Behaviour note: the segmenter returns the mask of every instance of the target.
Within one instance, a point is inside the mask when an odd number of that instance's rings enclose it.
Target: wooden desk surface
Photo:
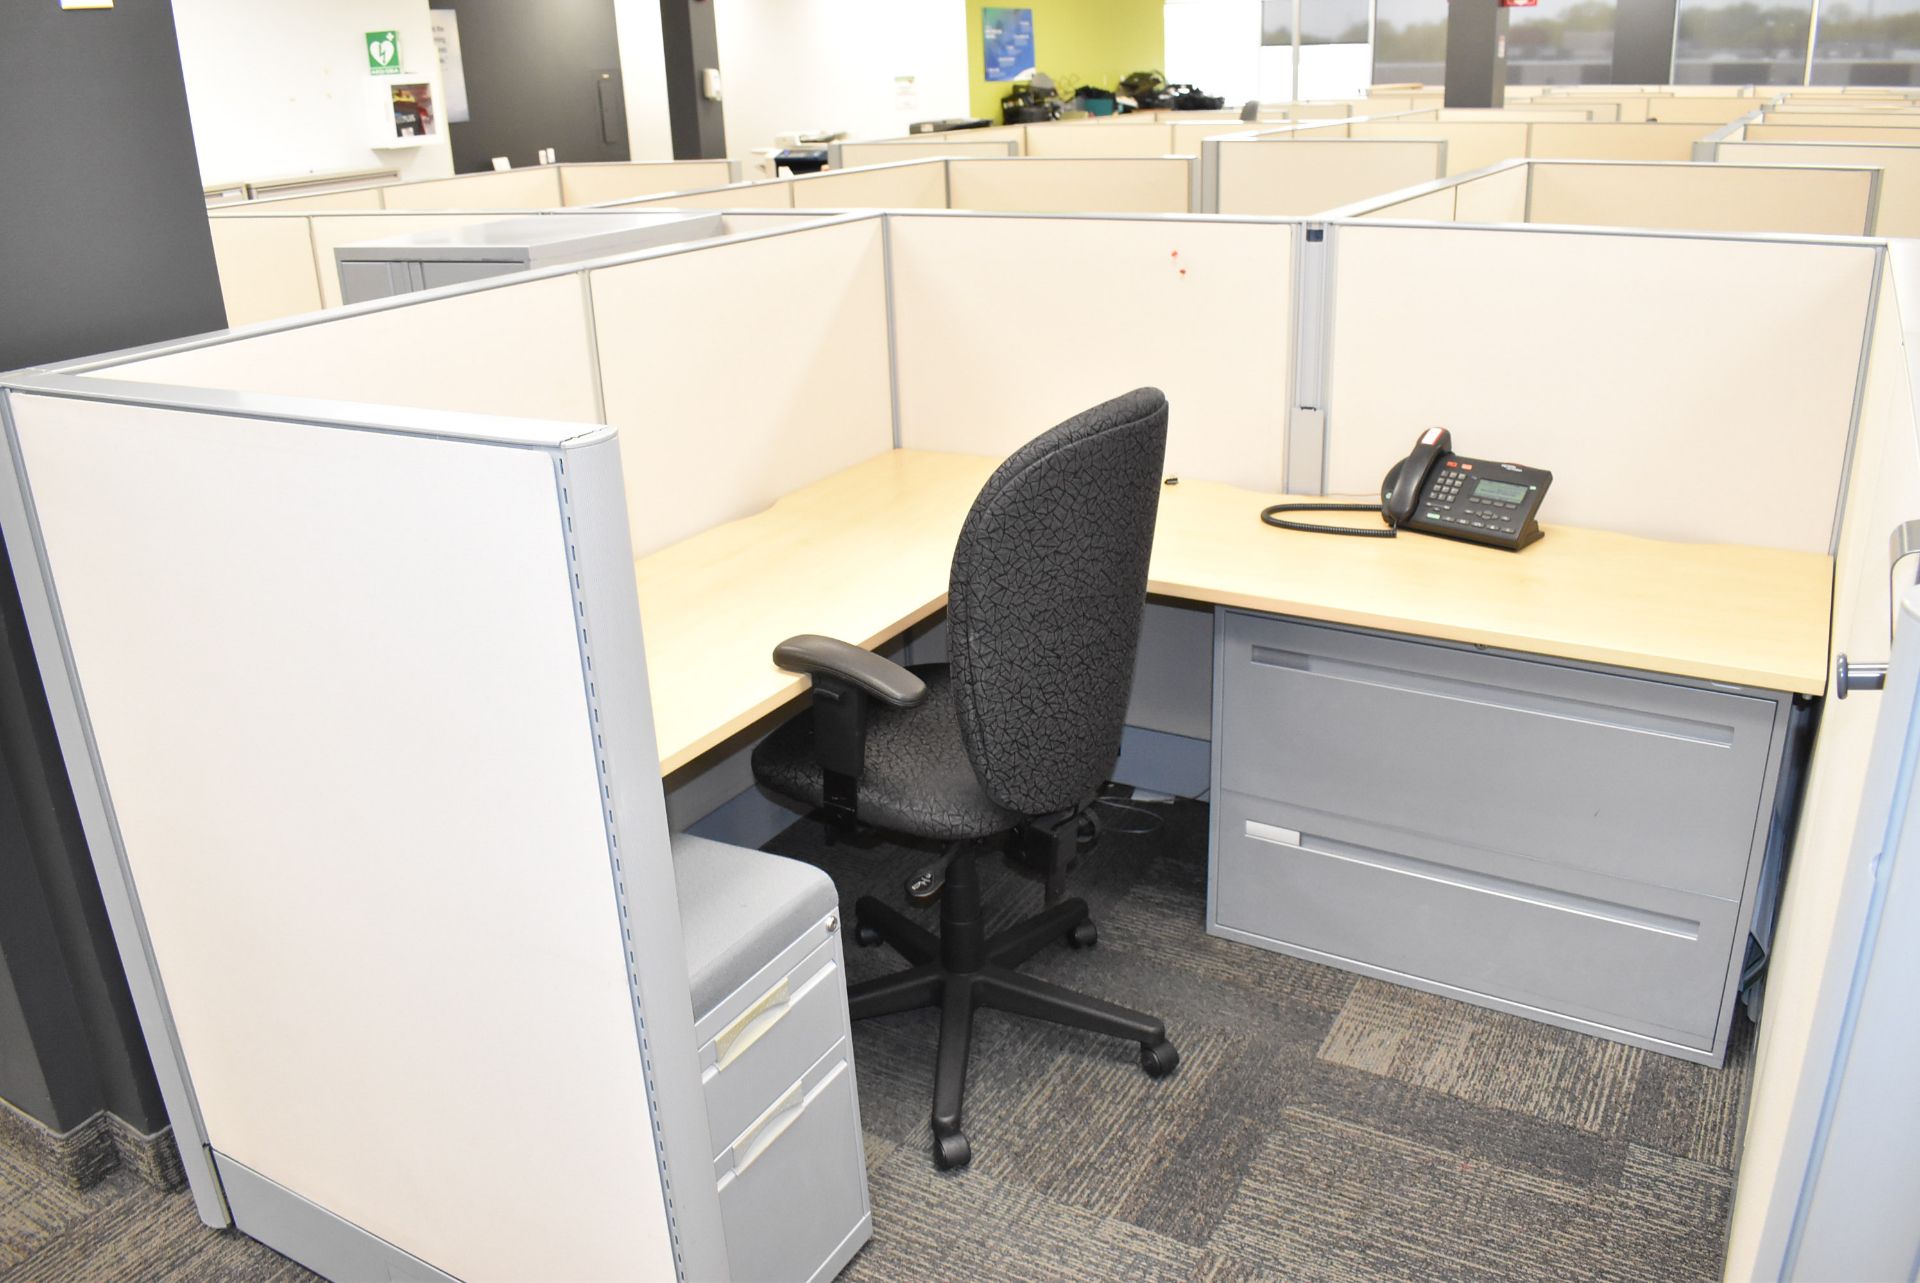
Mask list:
[[[1830,556],[1745,547],[1671,543],[1578,528],[1549,526],[1546,537],[1519,555],[1412,533],[1390,542],[1275,530],[1258,523],[1259,509],[1281,499],[1216,483],[1189,481],[1163,488],[1149,588],[1177,598],[1602,664],[1807,694],[1825,689],[1832,576]],[[987,457],[895,450],[795,492],[761,513],[715,528],[635,562],[662,770],[669,774],[805,692],[807,683],[770,663],[775,643],[811,631],[872,647],[943,608],[953,545],[975,494],[1000,461]]]

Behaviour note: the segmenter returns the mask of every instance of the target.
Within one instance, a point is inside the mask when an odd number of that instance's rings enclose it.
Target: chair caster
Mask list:
[[[1084,949],[1096,946],[1098,939],[1097,927],[1093,921],[1085,920],[1076,925],[1067,935],[1067,944],[1076,949]]]
[[[883,943],[883,937],[877,929],[864,923],[856,923],[855,942],[862,947],[869,948],[875,947]]]
[[[1142,1069],[1152,1078],[1162,1078],[1172,1073],[1179,1065],[1179,1053],[1171,1042],[1163,1038],[1159,1042],[1141,1045],[1140,1060]]]
[[[944,1171],[956,1170],[967,1166],[972,1159],[970,1145],[963,1133],[957,1131],[949,1134],[936,1134],[934,1144],[934,1157],[937,1168]]]

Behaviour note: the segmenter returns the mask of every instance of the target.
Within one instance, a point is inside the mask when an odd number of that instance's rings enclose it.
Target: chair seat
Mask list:
[[[944,840],[983,837],[1016,828],[1027,817],[996,804],[987,794],[972,767],[964,744],[947,664],[913,666],[912,670],[929,688],[923,704],[904,710],[874,700],[869,704],[864,772],[858,786],[857,811],[862,821],[895,832]],[[814,750],[814,719],[811,710],[789,720],[755,747],[751,763],[755,776],[767,788],[812,805],[822,805],[824,794],[823,772]]]

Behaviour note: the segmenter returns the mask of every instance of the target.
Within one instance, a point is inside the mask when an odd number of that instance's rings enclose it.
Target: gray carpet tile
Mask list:
[[[931,1167],[927,1118],[936,1030],[932,1012],[902,1014],[855,1026],[856,1064],[872,1174],[876,1236],[845,1277],[913,1282],[962,1278],[1272,1280],[1538,1280],[1635,1283],[1714,1277],[1722,1254],[1753,1043],[1743,1024],[1725,1069],[1709,1069],[1205,935],[1206,807],[1181,803],[1148,808],[1162,821],[1151,834],[1109,833],[1074,876],[1101,928],[1097,949],[1047,948],[1024,969],[1053,981],[1162,1015],[1183,1052],[1181,1071],[1158,1083],[1139,1073],[1130,1046],[993,1012],[980,1013],[965,1116],[975,1161],[965,1173],[940,1174]],[[901,905],[906,875],[934,859],[932,850],[827,843],[819,825],[802,820],[768,845],[832,873],[849,911],[860,893]],[[1039,887],[988,856],[981,863],[992,920],[1003,924],[1038,909]],[[902,966],[890,949],[852,949],[848,969],[854,982]],[[906,910],[932,929],[935,910]]]
[[[82,1210],[0,1270],[0,1283],[212,1283],[315,1283],[317,1277],[261,1244],[230,1231],[216,1232],[200,1224],[188,1193],[158,1191],[128,1171],[120,1169],[77,1198]],[[11,1241],[15,1232],[17,1209],[12,1200],[0,1210],[0,1239]],[[49,1182],[43,1173],[37,1178],[42,1187]]]
[[[931,1011],[859,1023],[853,1039],[876,1236],[842,1276],[851,1283],[1154,1281],[1209,1283],[1538,1280],[1560,1283],[1657,1283],[1718,1275],[1754,1044],[1742,1022],[1725,1070],[1692,1065],[1204,935],[1206,807],[1153,806],[1153,833],[1110,832],[1074,878],[1101,925],[1097,949],[1044,949],[1027,971],[1165,1017],[1183,1053],[1180,1072],[1163,1082],[1144,1077],[1131,1046],[990,1011],[979,1013],[966,1108],[975,1163],[961,1174],[933,1170],[928,1115],[936,1025]],[[256,1242],[202,1227],[185,1192],[160,1193],[121,1170],[87,1193],[70,1193],[27,1157],[0,1144],[0,1282],[307,1283],[315,1277]],[[819,825],[802,820],[769,845],[832,872],[847,904],[866,892],[900,905],[903,879],[936,854],[881,845],[828,845]],[[1006,924],[1038,908],[1040,888],[993,857],[981,862],[992,922]],[[848,972],[855,981],[902,965],[888,949],[850,949]],[[1139,812],[1111,813],[1118,826],[1143,826]],[[908,910],[931,928],[933,910]]]

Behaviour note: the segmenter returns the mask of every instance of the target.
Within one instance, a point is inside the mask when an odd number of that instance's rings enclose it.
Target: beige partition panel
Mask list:
[[[1750,167],[1727,164],[1603,164],[1556,163],[1532,165],[1531,222],[1659,229],[1857,235],[1870,234],[1875,173],[1865,168]]]
[[[1367,210],[1356,217],[1372,219],[1454,222],[1457,214],[1457,199],[1460,188],[1456,185],[1449,185],[1389,204]]]
[[[385,208],[382,193],[389,184],[334,191],[272,198],[254,201],[237,208],[223,212],[223,216],[247,216],[251,214],[325,212],[358,210],[375,211]]]
[[[1529,124],[1501,121],[1402,123],[1391,121],[1356,121],[1350,127],[1353,139],[1436,139],[1447,143],[1446,163],[1448,175],[1456,175],[1487,167],[1502,161],[1524,157],[1527,153]]]
[[[1776,1276],[1781,1242],[1762,1245],[1764,1219],[1794,1205],[1812,1137],[1794,1124],[1795,1098],[1809,1080],[1819,1082],[1831,1071],[1835,1012],[1821,1002],[1860,811],[1862,783],[1883,698],[1879,692],[1858,691],[1845,700],[1826,700],[1808,775],[1768,971],[1765,1019],[1758,1026],[1755,1072],[1726,1259],[1727,1280]],[[1889,654],[1893,588],[1887,565],[1887,535],[1920,511],[1920,456],[1916,456],[1914,388],[1889,274],[1884,280],[1863,398],[1849,497],[1836,555],[1832,658],[1845,653],[1853,662],[1882,662]]]
[[[213,248],[229,327],[236,327],[312,311],[324,306],[309,233],[309,219],[299,215],[209,218]]]
[[[1799,127],[1885,128],[1908,129],[1920,128],[1920,113],[1909,111],[1813,111],[1805,110],[1783,111],[1769,110],[1757,124]]]
[[[1175,154],[1173,125],[1135,124],[1058,123],[1028,126],[1025,152],[1027,156],[1057,158],[1107,157],[1154,157]]]
[[[1534,167],[1521,163],[1457,184],[1455,191],[1454,221],[1481,224],[1529,222],[1529,175]]]
[[[929,136],[927,141],[892,140],[868,142],[849,142],[840,145],[841,168],[846,169],[946,156],[997,157],[1020,154],[1019,143],[1005,138],[980,140]]]
[[[222,1154],[373,1235],[464,1280],[671,1278],[674,1256],[609,857],[608,833],[550,453],[215,414],[28,396],[13,402],[63,624],[125,860],[209,1143]]]
[[[734,184],[730,186],[623,201],[603,208],[628,209],[792,209],[793,179],[780,179],[763,182]]]
[[[1826,552],[1832,538],[1878,252],[1870,243],[1767,241],[1451,227],[1413,228],[1349,224],[1336,229],[1326,476],[1333,493],[1368,493],[1424,426],[1447,424],[1460,452],[1547,468],[1556,475],[1542,519],[1656,538]],[[1738,452],[1738,485],[1706,484]]]
[[[963,210],[1026,213],[1189,213],[1194,161],[1183,157],[1050,158],[1031,156],[995,159],[956,159],[947,163],[950,207]]]
[[[399,304],[194,349],[119,364],[97,371],[104,378],[584,423],[600,422],[582,277],[562,276],[480,290],[428,302]]]
[[[732,179],[729,164],[723,160],[700,161],[574,164],[559,166],[562,203],[566,206],[581,206],[661,193],[724,185]]]
[[[1223,137],[1258,129],[1260,125],[1255,123],[1235,121],[1188,123],[1174,122],[1169,126],[1171,133],[1171,153],[1181,155],[1200,156],[1202,143],[1209,138]]]
[[[1699,124],[1712,126],[1726,124],[1754,110],[1760,104],[1748,99],[1708,98],[1681,96],[1649,100],[1647,119],[1654,122]]]
[[[1003,455],[1080,410],[1144,384],[1165,390],[1172,405],[1167,473],[1270,490],[1282,484],[1290,336],[1293,224],[1206,220],[1024,219],[901,214],[891,221],[900,441],[909,448]],[[1064,342],[1006,342],[1010,281],[1023,299],[1069,300],[1076,314],[1088,317],[1183,317],[1197,323],[1154,326],[1150,340],[1114,343],[1095,335]]]
[[[1882,173],[1874,235],[1903,237],[1920,236],[1920,140],[1910,145],[1853,145],[1834,143],[1719,143],[1716,155],[1721,162],[1778,165],[1809,164],[1878,167]]]
[[[1542,122],[1531,126],[1528,155],[1534,158],[1551,159],[1691,160],[1693,142],[1708,131],[1705,127],[1689,123],[1672,124],[1652,123],[1632,124],[1599,122],[1580,124]]]
[[[1526,104],[1527,111],[1540,111],[1544,109],[1577,108],[1586,109],[1586,119],[1593,121],[1644,121],[1647,117],[1647,100],[1633,96],[1621,96],[1617,98],[1578,98],[1555,96]]]
[[[1312,214],[1442,177],[1446,145],[1436,140],[1302,140],[1283,144],[1259,141],[1227,141],[1219,145],[1218,203],[1220,213],[1288,215]]]
[[[790,182],[790,194],[794,209],[901,208],[947,209],[947,160],[939,159],[836,171],[797,177]]]
[[[324,307],[337,308],[343,304],[335,252],[339,246],[364,241],[499,221],[508,215],[505,211],[421,213],[394,211],[385,214],[314,216],[307,219],[312,241],[311,253]]]
[[[394,184],[381,189],[387,210],[500,210],[553,209],[563,206],[558,166],[544,166],[529,169],[461,175],[453,178]]]
[[[1853,142],[1865,144],[1884,143],[1895,144],[1920,141],[1912,126],[1863,120],[1858,123],[1822,124],[1753,123],[1745,127],[1744,140],[1757,142]]]
[[[635,556],[762,509],[784,494],[892,448],[887,292],[880,217],[864,218],[594,270],[590,276],[608,422],[619,430]]]
[[[1440,108],[1434,114],[1434,118],[1443,122],[1480,121],[1534,122],[1538,121],[1587,122],[1596,119],[1593,109],[1586,106],[1561,106],[1557,101],[1549,106],[1533,105],[1511,108]]]

